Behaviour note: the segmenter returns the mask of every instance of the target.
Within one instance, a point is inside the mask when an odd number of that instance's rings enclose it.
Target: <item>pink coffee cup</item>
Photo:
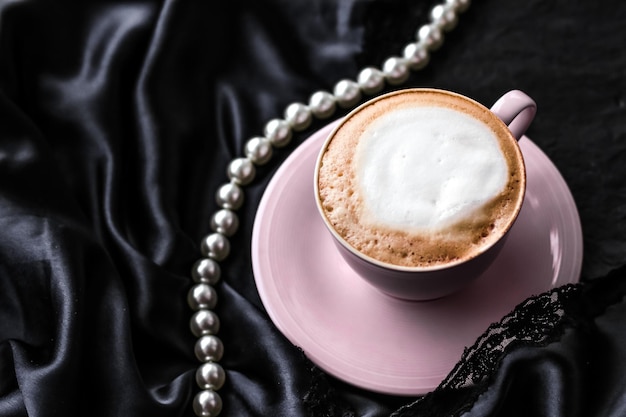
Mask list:
[[[497,256],[522,206],[526,185],[526,174],[522,154],[517,143],[532,122],[536,112],[536,103],[523,92],[516,90],[506,93],[489,109],[469,98],[450,91],[431,89],[406,89],[379,96],[361,105],[345,117],[331,133],[322,147],[315,168],[315,198],[320,214],[338,249],[350,267],[364,279],[382,292],[394,297],[411,300],[426,300],[439,298],[460,290],[482,274]],[[409,195],[445,195],[437,189],[446,190],[455,181],[459,181],[458,196],[451,192],[451,202],[444,203],[457,210],[451,220],[438,228],[424,228],[412,225],[411,210],[398,210],[376,201],[403,201],[398,206],[414,207]],[[444,216],[437,212],[440,201],[428,200],[428,210],[415,209],[417,219],[425,212],[437,219]],[[416,182],[425,186],[424,192],[410,187],[405,193],[401,187],[414,182],[413,169],[429,177]],[[384,217],[387,211],[395,216],[399,211],[410,226],[399,226]],[[386,195],[386,189],[366,182],[371,177],[376,184],[379,176],[390,182],[390,196]],[[450,170],[439,169],[434,161],[435,155],[444,155]],[[464,213],[454,198],[464,199],[461,208],[466,200],[478,205]],[[475,188],[485,202],[473,202]],[[457,143],[467,147],[468,153],[457,152]],[[485,152],[487,162],[483,168],[479,152]],[[405,156],[415,163],[404,167]],[[485,189],[490,187],[495,189],[493,198]],[[387,170],[400,176],[387,178]],[[456,170],[464,174],[453,176],[451,172]],[[392,158],[387,162],[383,159],[388,153]],[[445,204],[442,214],[451,210]],[[481,173],[474,181],[473,172]],[[497,181],[504,182],[500,191]],[[414,139],[421,147],[411,145]],[[370,207],[383,207],[379,212]]]

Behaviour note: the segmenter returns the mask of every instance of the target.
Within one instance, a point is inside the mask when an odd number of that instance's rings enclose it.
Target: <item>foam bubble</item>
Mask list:
[[[360,135],[355,155],[356,183],[360,187],[364,203],[363,221],[371,224],[403,229],[436,231],[443,229],[460,220],[485,204],[502,192],[507,183],[508,169],[507,163],[499,147],[498,139],[492,130],[482,122],[459,111],[442,107],[411,107],[395,109],[380,116]]]

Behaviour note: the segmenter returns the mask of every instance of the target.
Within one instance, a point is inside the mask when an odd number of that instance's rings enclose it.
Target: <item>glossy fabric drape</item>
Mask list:
[[[398,54],[427,20],[432,1],[327,0],[303,1],[80,1],[0,0],[0,416],[190,416],[196,365],[186,300],[192,263],[200,257],[199,242],[209,230],[210,215],[216,208],[214,193],[226,180],[226,163],[241,154],[245,141],[262,133],[264,122],[281,115],[288,102],[306,101],[314,90],[329,90],[341,78],[354,78],[359,69]],[[425,69],[414,74],[405,86],[430,86],[455,90],[488,104],[513,87],[524,90],[538,101],[540,113],[528,134],[554,161],[570,185],[580,211],[585,237],[584,285],[566,293],[545,311],[562,307],[563,319],[541,327],[547,336],[539,341],[516,344],[503,356],[482,364],[483,382],[472,388],[446,387],[421,399],[378,395],[351,387],[322,373],[282,336],[265,314],[254,284],[250,262],[250,235],[258,201],[279,162],[324,121],[299,134],[264,167],[247,190],[240,222],[218,291],[227,385],[221,390],[226,416],[311,416],[460,415],[619,416],[626,406],[623,377],[626,366],[626,305],[622,302],[626,241],[624,164],[626,124],[625,4],[616,0],[602,2],[477,0]],[[538,316],[522,311],[519,335]]]

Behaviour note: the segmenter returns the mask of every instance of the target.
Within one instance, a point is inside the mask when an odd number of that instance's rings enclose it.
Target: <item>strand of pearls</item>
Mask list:
[[[470,0],[446,0],[441,4],[434,6],[430,13],[430,22],[418,29],[415,42],[410,43],[404,48],[402,57],[391,57],[385,60],[381,68],[367,67],[359,72],[356,81],[345,79],[338,82],[334,87],[333,92],[319,91],[311,95],[308,104],[292,103],[285,110],[283,119],[272,119],[265,126],[263,135],[249,139],[244,148],[244,156],[230,161],[227,170],[228,182],[219,187],[216,194],[216,201],[219,207],[210,220],[212,232],[201,241],[201,250],[203,257],[194,264],[191,273],[195,283],[188,293],[188,303],[194,312],[190,322],[191,332],[198,338],[194,349],[196,357],[201,363],[196,372],[196,382],[200,389],[193,401],[193,410],[198,417],[214,417],[220,414],[223,402],[217,391],[225,384],[226,374],[219,362],[223,356],[224,348],[222,341],[216,336],[220,326],[219,318],[213,310],[217,303],[217,294],[214,287],[221,278],[220,262],[227,258],[231,249],[228,238],[238,231],[239,221],[236,212],[242,205],[244,200],[243,187],[254,180],[257,166],[263,165],[271,159],[274,148],[280,148],[289,144],[293,133],[306,129],[315,118],[326,119],[334,113],[337,107],[350,108],[359,103],[363,94],[372,95],[381,91],[385,84],[398,85],[406,81],[410,74],[410,70],[419,70],[428,64],[431,52],[436,50],[443,44],[444,32],[454,29],[458,20],[458,14],[469,8]]]

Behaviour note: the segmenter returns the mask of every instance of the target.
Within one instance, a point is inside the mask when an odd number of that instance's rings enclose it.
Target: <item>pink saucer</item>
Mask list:
[[[325,138],[336,122],[316,132],[292,153],[274,175],[259,205],[252,236],[252,263],[259,294],[270,317],[283,334],[321,368],[338,378],[359,387],[382,393],[401,395],[420,395],[435,389],[459,360],[465,347],[472,345],[488,326],[499,319],[528,297],[561,285],[578,281],[582,260],[582,232],[576,207],[567,185],[556,168],[542,151],[525,136],[520,142],[527,168],[527,196],[519,218],[505,244],[499,257],[485,273],[469,287],[449,297],[427,302],[402,301],[382,294],[353,272],[343,261],[317,212],[313,194],[313,173],[315,160]]]

